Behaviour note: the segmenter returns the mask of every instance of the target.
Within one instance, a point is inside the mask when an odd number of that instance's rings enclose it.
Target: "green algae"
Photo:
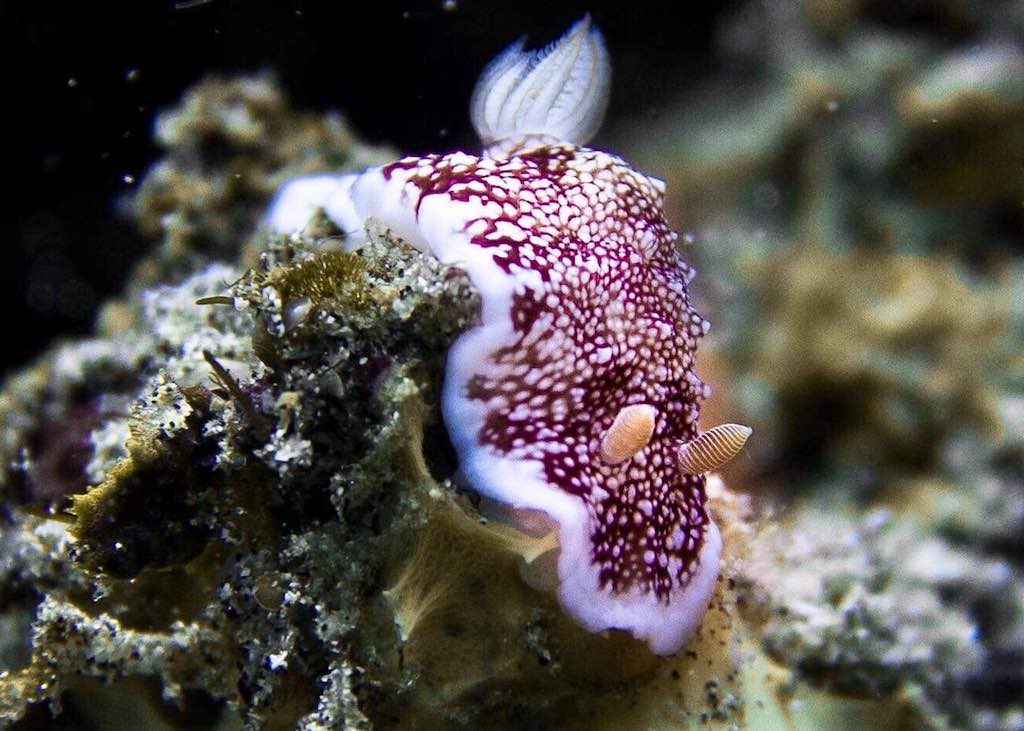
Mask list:
[[[366,264],[363,257],[356,253],[348,253],[341,251],[327,251],[292,266],[278,267],[267,274],[267,282],[277,290],[286,307],[303,300],[308,300],[311,306],[320,309],[338,308],[354,309],[363,307],[371,297],[365,279]]]
[[[200,491],[217,486],[221,478],[201,467],[206,461],[197,435],[210,399],[209,393],[197,386],[184,393],[171,382],[150,391],[149,402],[171,402],[170,415],[153,424],[137,416],[129,426],[130,436],[125,445],[128,456],[110,469],[105,481],[72,498],[69,511],[75,518],[69,529],[77,544],[78,559],[85,569],[120,578],[132,577],[143,569],[181,563],[199,553],[206,541],[210,527],[195,520]],[[159,531],[153,531],[153,515],[161,515]]]

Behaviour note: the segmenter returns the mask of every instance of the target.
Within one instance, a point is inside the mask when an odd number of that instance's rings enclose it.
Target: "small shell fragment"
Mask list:
[[[618,464],[630,458],[645,447],[650,440],[654,430],[657,411],[653,406],[646,404],[635,404],[622,408],[602,439],[601,448],[602,458],[609,464]]]
[[[697,475],[714,470],[729,462],[742,448],[751,434],[753,429],[742,425],[729,423],[717,426],[701,434],[695,439],[685,443],[679,449],[679,463],[685,473]]]

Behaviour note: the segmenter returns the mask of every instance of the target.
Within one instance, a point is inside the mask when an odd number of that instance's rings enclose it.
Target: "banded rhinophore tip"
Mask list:
[[[730,461],[742,448],[752,433],[752,429],[742,425],[729,423],[717,426],[701,434],[695,439],[685,443],[679,449],[679,463],[685,473],[697,475],[715,470]]]
[[[634,404],[621,409],[602,439],[601,448],[602,458],[609,464],[618,464],[632,457],[649,443],[654,430],[657,411],[653,406],[646,404]]]
[[[609,100],[611,68],[602,33],[592,24],[589,13],[570,28],[566,35],[541,50],[523,51],[524,39],[520,39],[497,57],[483,72],[473,92],[470,108],[472,122],[484,145],[484,156],[497,159],[509,157],[516,152],[540,145],[563,143],[582,145],[591,139],[601,124]]]

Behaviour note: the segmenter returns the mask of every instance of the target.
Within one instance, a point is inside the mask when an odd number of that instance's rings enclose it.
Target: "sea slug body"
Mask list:
[[[486,148],[482,157],[460,153],[412,157],[354,176],[319,176],[287,184],[267,214],[269,226],[285,231],[301,229],[317,206],[357,239],[366,218],[375,218],[416,247],[465,270],[482,296],[480,323],[462,335],[449,351],[443,398],[444,418],[467,480],[481,494],[518,509],[541,511],[558,523],[559,599],[565,611],[588,630],[626,629],[660,655],[674,653],[698,627],[707,608],[719,571],[722,538],[707,512],[704,475],[684,468],[679,449],[698,438],[699,402],[710,392],[694,372],[695,345],[709,325],[690,305],[686,287],[694,272],[681,257],[662,210],[664,183],[637,172],[617,156],[581,147],[597,129],[607,101],[610,75],[604,41],[587,16],[556,43],[539,52],[523,52],[521,41],[505,52],[483,74],[473,98],[472,117]]]

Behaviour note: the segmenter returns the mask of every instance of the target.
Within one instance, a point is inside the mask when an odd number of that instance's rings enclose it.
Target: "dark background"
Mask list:
[[[3,229],[2,304],[8,331],[0,357],[0,374],[23,364],[57,336],[89,333],[97,305],[120,289],[130,267],[149,245],[117,211],[117,200],[130,193],[159,153],[150,137],[155,112],[175,104],[188,87],[209,73],[274,70],[296,106],[341,110],[363,138],[412,153],[477,147],[466,110],[473,83],[488,60],[522,33],[528,34],[530,46],[546,44],[589,9],[607,37],[614,63],[614,90],[608,119],[652,115],[711,69],[714,27],[736,3],[569,2],[432,1],[415,3],[386,0],[352,3],[341,0],[208,0],[200,3],[138,0],[131,2],[1,2],[0,7],[0,51],[6,76],[7,162],[9,192],[4,199],[11,224]]]

